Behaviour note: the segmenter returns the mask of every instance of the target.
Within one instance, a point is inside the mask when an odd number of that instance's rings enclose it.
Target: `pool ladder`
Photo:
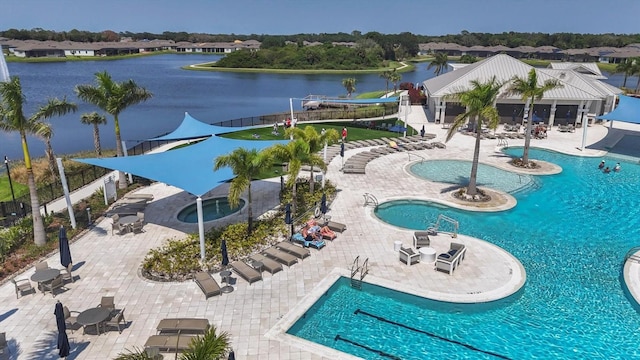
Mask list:
[[[363,278],[368,274],[369,268],[368,262],[369,258],[365,259],[361,266],[359,263],[359,255],[354,260],[351,269],[351,286],[354,288],[361,289],[362,285]]]
[[[631,248],[626,254],[622,265],[624,266],[624,264],[629,260],[634,261],[640,263],[640,257],[639,255],[635,255],[639,250],[640,252],[640,246],[638,246]]]
[[[378,205],[378,201],[376,197],[373,194],[369,193],[365,193],[363,194],[364,198],[364,205],[362,206],[366,207],[367,205],[371,205],[375,207],[379,206]]]

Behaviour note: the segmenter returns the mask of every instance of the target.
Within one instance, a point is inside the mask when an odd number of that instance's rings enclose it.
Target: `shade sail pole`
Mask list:
[[[56,160],[58,167],[60,178],[61,183],[63,188],[64,196],[68,211],[72,228],[75,229],[76,227],[76,221],[72,203],[71,201],[69,189],[63,165],[61,158],[56,158]]]
[[[197,197],[196,202],[197,210],[198,226],[200,246],[201,259],[204,263],[206,257],[205,250],[205,236],[204,231],[203,210],[202,201],[201,197]]]

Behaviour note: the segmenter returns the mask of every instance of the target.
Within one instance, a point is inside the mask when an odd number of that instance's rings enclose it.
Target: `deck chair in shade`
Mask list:
[[[275,245],[275,247],[281,250],[291,254],[301,259],[303,259],[311,255],[309,250],[296,245],[290,242],[286,241],[283,241]]]
[[[240,276],[251,284],[254,282],[262,280],[262,274],[242,261],[235,261],[230,264],[231,268]]]
[[[254,261],[261,262],[263,266],[261,268],[265,270],[272,274],[282,270],[282,264],[261,254],[255,254],[250,256],[250,259]]]
[[[289,253],[280,250],[274,247],[266,248],[263,253],[267,256],[280,262],[281,263],[290,267],[298,261],[298,258]]]
[[[219,285],[208,272],[201,271],[195,274],[194,280],[199,287],[205,295],[206,300],[210,297],[222,294],[221,289]]]

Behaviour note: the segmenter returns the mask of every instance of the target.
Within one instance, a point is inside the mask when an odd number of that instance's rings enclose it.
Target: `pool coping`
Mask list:
[[[632,257],[636,259],[640,258],[640,251],[637,251],[628,258],[625,262],[623,268],[623,278],[626,286],[630,294],[639,306],[640,304],[640,261],[632,259]]]

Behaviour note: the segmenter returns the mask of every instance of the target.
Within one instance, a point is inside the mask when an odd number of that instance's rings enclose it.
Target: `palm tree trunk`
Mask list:
[[[626,71],[625,74],[623,84],[623,88],[626,87],[627,77],[628,79],[628,74]]]
[[[94,145],[96,152],[97,156],[101,156],[101,148],[99,132],[99,128],[97,124],[94,124],[94,129],[93,133],[94,137]]]
[[[121,138],[119,123],[117,115],[114,115],[115,130],[116,142],[116,151],[118,157],[123,157],[124,155]],[[123,171],[119,171],[118,173],[119,189],[127,189],[127,182],[125,174]]]
[[[291,200],[292,206],[292,218],[295,218],[296,216],[296,212],[297,208],[296,204],[297,192],[297,186],[296,181],[293,182],[292,191],[292,202]]]
[[[309,181],[310,189],[310,193],[313,194],[314,190],[314,183],[315,185],[314,176],[314,170],[313,165],[311,165],[310,170],[310,183]]]
[[[46,241],[46,237],[43,220],[40,212],[38,195],[33,173],[31,163],[25,132],[21,132],[21,139],[25,163],[27,174],[28,186],[30,194],[30,198],[32,213],[34,243],[39,246],[45,245]]]
[[[525,141],[522,159],[522,162],[525,167],[528,163],[529,159],[529,150],[531,138],[531,134],[533,118],[534,101],[534,97],[532,97],[529,112],[526,130],[525,137]]]
[[[247,189],[248,195],[247,193],[248,205],[248,234],[249,236],[252,232],[253,217],[252,204],[251,187],[251,183],[250,181]]]
[[[55,157],[52,146],[50,140],[46,140],[45,144],[46,146],[46,154],[48,162],[49,169],[51,173],[51,177],[54,181],[58,179],[58,171],[56,163]]]
[[[477,194],[477,175],[479,159],[480,148],[481,138],[481,125],[476,115],[476,139],[474,148],[474,152],[472,165],[469,182],[467,190],[467,194],[472,196]]]

